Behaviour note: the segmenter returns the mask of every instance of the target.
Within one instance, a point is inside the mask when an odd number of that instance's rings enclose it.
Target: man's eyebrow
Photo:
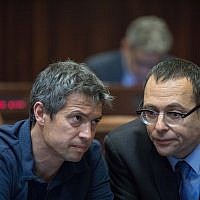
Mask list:
[[[176,109],[174,108],[178,109],[177,108],[181,109],[185,109],[186,108],[182,105],[178,103],[170,103],[172,104],[168,104],[164,109],[166,110],[167,109]],[[145,104],[143,108],[156,109],[158,110],[159,108],[156,106],[152,104],[146,103],[148,104]]]
[[[78,110],[74,110],[76,111],[72,111],[69,115],[70,116],[71,115],[78,114],[87,118],[90,117],[88,115]],[[103,116],[104,115],[100,115],[100,116],[95,117],[91,120],[95,120],[96,119],[101,120]]]
[[[180,104],[176,103],[173,103],[167,106],[166,107],[165,109],[177,109],[186,110],[186,107]]]
[[[147,103],[148,104],[144,104],[142,108],[148,108],[153,109],[157,109],[157,107],[155,105]]]
[[[76,110],[74,111],[73,111],[67,114],[70,118],[72,116],[75,115],[80,115],[84,117],[89,117],[87,115],[80,111]]]

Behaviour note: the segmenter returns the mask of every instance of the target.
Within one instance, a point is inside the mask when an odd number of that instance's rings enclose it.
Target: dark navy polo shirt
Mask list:
[[[54,179],[47,183],[39,179],[34,173],[34,162],[32,152],[30,133],[30,119],[17,122],[13,125],[4,125],[0,126],[0,200],[24,200],[28,199],[33,200],[91,200],[108,200],[113,199],[113,195],[110,189],[109,180],[106,164],[102,156],[100,143],[98,141],[94,140],[88,151],[79,162],[64,162]]]

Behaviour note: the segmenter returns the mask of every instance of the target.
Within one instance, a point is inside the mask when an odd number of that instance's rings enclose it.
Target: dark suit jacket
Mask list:
[[[110,173],[112,189],[115,195],[115,199],[120,200],[175,200],[179,199],[178,194],[178,188],[174,172],[172,170],[167,158],[159,155],[153,145],[149,138],[145,127],[140,120],[135,120],[124,125],[114,130],[106,136],[105,141],[105,155],[108,165]]]
[[[121,83],[122,76],[123,76],[122,57],[120,53],[120,51],[108,51],[110,52],[101,53],[94,55],[90,57],[85,61],[86,63],[93,72],[102,80],[109,83]]]

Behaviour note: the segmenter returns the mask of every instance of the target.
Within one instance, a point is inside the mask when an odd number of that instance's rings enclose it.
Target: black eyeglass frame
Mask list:
[[[181,118],[185,118],[191,114],[195,111],[200,108],[200,105],[198,105],[196,106],[186,113],[177,112],[180,114]],[[136,113],[139,115],[143,112],[146,111],[152,111],[154,110],[146,109],[139,109],[135,111],[137,112]],[[144,103],[142,102],[141,102],[139,107]],[[159,112],[154,111],[156,113],[157,113],[158,116],[159,114]]]

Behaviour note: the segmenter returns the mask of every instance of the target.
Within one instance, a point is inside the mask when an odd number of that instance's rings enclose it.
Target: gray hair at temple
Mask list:
[[[153,76],[157,82],[159,81],[164,82],[170,80],[176,80],[181,78],[185,78],[189,80],[191,82],[193,89],[193,97],[197,105],[199,105],[200,103],[200,67],[192,62],[184,59],[178,58],[170,58],[172,59],[167,59],[159,63],[153,67],[149,73],[146,78],[146,81],[144,87],[145,89],[146,84],[151,76]]]
[[[35,118],[33,108],[35,103],[38,101],[42,102],[46,113],[50,114],[51,120],[57,112],[64,107],[67,101],[67,97],[71,94],[75,92],[87,95],[90,99],[91,97],[95,103],[102,103],[103,107],[110,106],[113,99],[108,90],[103,83],[94,73],[90,71],[86,65],[76,63],[70,60],[63,62],[58,62],[51,64],[38,75],[32,87],[30,98],[30,117],[34,126],[35,122]]]
[[[133,45],[133,47],[140,49],[147,52],[154,52],[158,53],[163,54],[167,53],[171,48],[173,42],[173,38],[168,26],[164,20],[156,16],[151,15],[149,16],[143,16],[138,18],[131,22],[131,23],[128,27],[125,36],[129,43]]]

